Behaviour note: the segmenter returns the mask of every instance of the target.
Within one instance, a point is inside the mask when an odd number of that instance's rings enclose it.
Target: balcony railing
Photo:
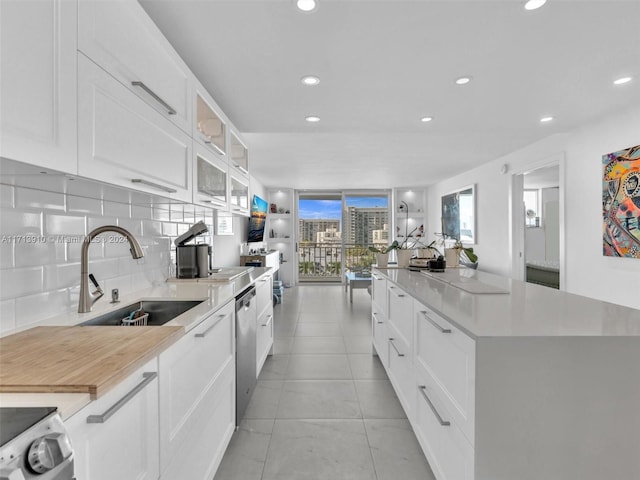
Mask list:
[[[375,262],[375,254],[368,249],[369,245],[315,243],[307,242],[300,242],[298,253],[299,278],[302,282],[306,280],[323,281],[341,281],[343,269],[368,268]]]

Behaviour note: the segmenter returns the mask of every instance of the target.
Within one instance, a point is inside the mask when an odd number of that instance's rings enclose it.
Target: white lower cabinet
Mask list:
[[[414,430],[437,480],[474,480],[474,450],[466,437],[455,422],[451,418],[438,393],[438,388],[430,382],[420,367],[416,367],[417,374],[417,384],[414,390],[414,396],[416,403],[415,416],[411,419]]]
[[[232,301],[197,326],[159,356],[160,387],[159,391],[160,419],[160,465],[162,478],[187,478],[195,480],[205,480],[218,461],[217,454],[225,449],[235,425],[235,305]],[[186,462],[184,456],[193,449],[203,450],[207,461]],[[203,424],[215,422],[215,431],[203,431]],[[218,418],[209,418],[217,411],[213,404],[222,405]],[[229,370],[234,374],[229,379]]]
[[[446,320],[422,304],[415,302],[415,318],[416,346],[414,362],[424,370],[425,374],[430,379],[434,389],[447,411],[466,436],[469,442],[474,446],[475,428],[476,350],[475,341]]]
[[[389,356],[389,346],[387,332],[387,319],[386,314],[374,302],[372,305],[372,342],[376,352],[378,355],[381,362],[385,368],[388,368]]]
[[[256,343],[256,369],[257,375],[259,375],[268,355],[272,352],[274,332],[274,316],[272,296],[273,287],[272,276],[267,275],[257,282],[256,287],[257,324]]]
[[[476,349],[474,340],[390,281],[386,280],[388,318],[380,307],[380,292],[373,296],[372,307],[373,344],[385,368],[391,383],[435,475],[438,480],[474,480],[475,456],[475,361]]]
[[[393,324],[389,324],[386,332],[388,336],[388,363],[387,372],[390,380],[393,386],[409,420],[413,418],[415,410],[415,389],[416,381],[411,348],[402,338],[396,328]]]
[[[228,363],[216,381],[202,399],[201,405],[192,415],[192,428],[184,442],[177,444],[172,454],[170,462],[162,472],[160,476],[161,480],[211,480],[220,464],[235,428],[235,364]]]
[[[106,395],[91,403],[71,417],[65,423],[70,435],[75,454],[75,475],[78,480],[108,480],[121,479],[156,480],[159,476],[158,409],[158,363],[156,357],[110,391]]]
[[[192,138],[164,117],[106,72],[83,55],[78,53],[78,175],[91,179],[192,203]]]

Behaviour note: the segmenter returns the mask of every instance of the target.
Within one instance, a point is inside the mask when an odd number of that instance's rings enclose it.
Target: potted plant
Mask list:
[[[444,248],[446,262],[448,267],[457,267],[460,263],[461,259],[463,265],[473,269],[477,268],[478,257],[474,252],[473,247],[465,247],[459,239],[447,235],[443,233],[436,233],[440,238],[437,242],[442,244]],[[453,240],[455,242],[450,247],[446,247],[446,243],[447,239]]]
[[[387,268],[388,264],[389,253],[394,250],[398,248],[398,244],[396,240],[385,248],[379,248],[372,246],[368,247],[370,251],[376,253],[376,263],[379,268]]]

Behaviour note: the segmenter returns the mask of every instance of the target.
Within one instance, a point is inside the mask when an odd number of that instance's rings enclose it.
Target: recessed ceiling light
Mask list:
[[[551,121],[554,120],[554,117],[550,116],[545,116],[547,117],[542,117],[540,120],[541,123],[546,123]]]
[[[316,116],[308,116],[304,118],[306,121],[311,123],[315,123],[320,121],[320,117]]]
[[[524,8],[527,10],[534,10],[539,8],[543,6],[546,2],[546,0],[529,0],[525,3]]]
[[[427,116],[420,118],[420,121],[424,123],[431,122],[433,119],[433,117]]]
[[[297,0],[296,3],[297,8],[305,12],[309,12],[313,11],[316,7],[316,1],[314,0]]]
[[[307,76],[302,77],[301,82],[305,85],[310,86],[314,86],[319,84],[320,83],[320,79],[318,77],[309,75]]]
[[[467,84],[471,81],[471,77],[460,77],[455,80],[455,83],[459,85],[463,85]]]
[[[632,77],[623,77],[616,79],[613,83],[616,85],[620,85],[628,83],[632,80]]]

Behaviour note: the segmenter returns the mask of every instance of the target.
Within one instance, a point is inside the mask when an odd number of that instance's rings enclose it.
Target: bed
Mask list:
[[[559,289],[559,261],[539,260],[527,260],[526,265],[526,282],[537,284],[557,289]]]

